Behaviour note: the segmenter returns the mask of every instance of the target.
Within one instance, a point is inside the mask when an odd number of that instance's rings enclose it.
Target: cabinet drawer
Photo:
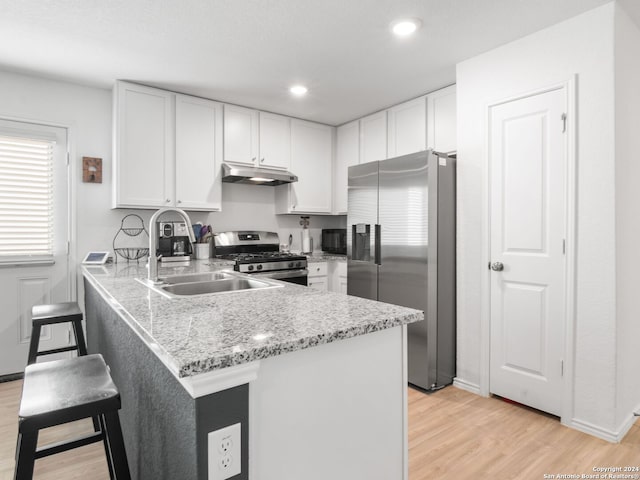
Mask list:
[[[308,274],[309,277],[318,276],[327,276],[328,271],[326,262],[320,262],[316,263],[309,263],[307,267],[309,273]]]
[[[323,291],[328,291],[328,278],[326,277],[309,277],[308,280],[308,287]]]

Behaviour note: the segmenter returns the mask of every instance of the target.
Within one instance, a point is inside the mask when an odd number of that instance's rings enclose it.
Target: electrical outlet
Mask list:
[[[233,477],[241,473],[241,424],[238,423],[233,425],[214,431],[208,433],[208,480],[225,480]]]

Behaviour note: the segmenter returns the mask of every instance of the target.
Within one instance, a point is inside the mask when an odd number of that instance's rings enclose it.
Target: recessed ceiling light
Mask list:
[[[421,27],[422,23],[420,19],[403,19],[395,21],[391,24],[391,28],[394,34],[398,36],[407,36],[412,34]]]
[[[302,96],[306,94],[308,90],[305,86],[299,85],[295,85],[290,88],[290,92],[294,95],[298,96]]]

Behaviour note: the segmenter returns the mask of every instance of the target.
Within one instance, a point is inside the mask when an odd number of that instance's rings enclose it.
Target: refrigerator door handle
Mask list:
[[[381,225],[375,223],[375,232],[374,261],[376,265],[381,265]]]

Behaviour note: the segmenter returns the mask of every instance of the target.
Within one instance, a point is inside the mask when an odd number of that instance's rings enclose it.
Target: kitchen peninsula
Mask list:
[[[241,431],[241,473],[232,479],[271,480],[361,479],[372,480],[407,479],[406,378],[406,324],[424,319],[421,311],[274,281],[274,287],[230,293],[168,298],[135,280],[148,274],[143,264],[121,264],[107,267],[83,267],[89,350],[102,353],[122,394],[121,417],[133,479],[207,479],[218,466],[207,460],[216,456],[208,448],[208,433],[240,422]],[[189,267],[173,267],[160,270],[163,276],[232,269],[227,263],[212,261],[193,261]]]

